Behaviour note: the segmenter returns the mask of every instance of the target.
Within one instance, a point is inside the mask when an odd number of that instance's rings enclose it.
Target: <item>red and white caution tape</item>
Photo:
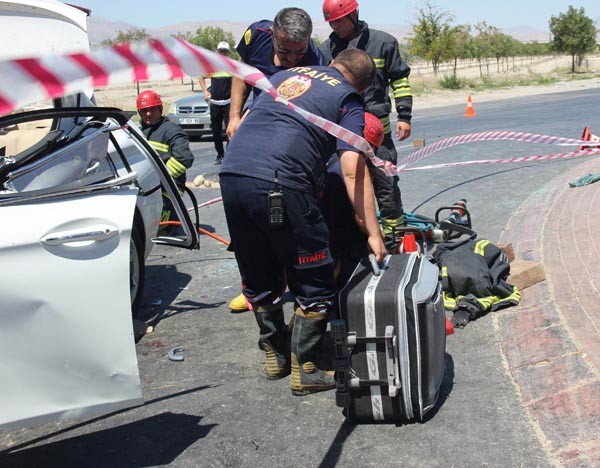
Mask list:
[[[275,95],[274,88],[263,74],[253,67],[191,44],[179,39],[173,38],[162,41],[156,40],[101,48],[85,54],[49,55],[35,58],[21,59],[0,62],[0,115],[5,115],[23,106],[37,101],[59,97],[94,87],[135,81],[159,80],[180,78],[184,73],[191,76],[199,76],[220,71],[227,71],[250,82],[261,89]]]
[[[457,166],[462,166],[484,164],[517,163],[537,162],[561,159],[566,159],[596,155],[600,155],[600,148],[593,148],[595,149],[581,150],[570,152],[554,154],[549,154],[533,156],[517,157],[498,159],[475,160],[459,162],[447,163],[415,167],[404,167],[401,171],[412,171],[436,169]]]
[[[0,116],[8,114],[25,105],[42,100],[56,98],[95,87],[135,81],[174,79],[182,77],[184,73],[190,76],[200,76],[225,70],[267,93],[314,124],[372,157],[375,165],[379,166],[384,162],[375,157],[368,142],[359,136],[329,121],[298,107],[281,97],[265,76],[255,68],[176,38],[163,40],[152,40],[97,49],[85,54],[49,55],[36,58],[20,59],[0,62]]]
[[[402,160],[396,169],[398,174],[403,171],[409,166],[439,151],[455,146],[467,143],[482,141],[498,141],[503,140],[547,144],[559,146],[600,146],[600,143],[594,143],[578,139],[560,137],[529,133],[508,131],[495,131],[493,132],[485,132],[461,135],[447,138],[434,143],[431,145],[414,152]],[[548,159],[556,159],[556,155],[528,156],[533,159],[529,160],[525,158],[510,158],[503,160],[481,160],[486,162],[446,163],[448,168],[448,164],[455,165],[480,164],[492,162],[529,162],[535,160],[540,161]],[[579,155],[587,155],[580,152],[573,152]],[[436,167],[442,167],[442,165],[436,165]],[[419,169],[427,167],[423,166]]]
[[[600,144],[581,140],[516,132],[487,132],[447,138],[415,152],[404,159],[398,167],[375,156],[368,142],[363,138],[321,117],[302,109],[278,95],[275,89],[266,77],[256,68],[175,38],[101,48],[85,54],[50,55],[34,58],[0,61],[0,116],[8,114],[21,107],[39,101],[63,96],[94,87],[134,81],[173,79],[182,77],[184,73],[190,76],[200,76],[225,70],[267,93],[280,102],[300,114],[310,122],[365,153],[374,165],[389,175],[398,175],[408,166],[417,162],[438,151],[457,145],[477,141],[505,140],[544,143],[556,145],[577,145],[596,146]]]
[[[218,197],[207,201],[203,203],[198,205],[198,209],[199,208],[210,206],[217,203],[222,202],[222,197]],[[186,211],[191,212],[195,210],[195,209],[193,206]]]

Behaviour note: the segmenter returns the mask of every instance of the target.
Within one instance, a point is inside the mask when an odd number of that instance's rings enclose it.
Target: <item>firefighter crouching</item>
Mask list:
[[[335,287],[338,292],[347,282],[360,260],[369,254],[368,238],[357,222],[354,210],[346,192],[340,161],[337,155],[333,155],[327,163],[327,174],[326,185],[323,198],[323,212],[329,231],[329,246],[334,262]],[[384,126],[378,118],[369,112],[365,112],[365,125],[363,135],[375,152],[380,147],[384,139]],[[373,172],[380,170],[372,166],[371,173],[373,179]]]
[[[189,137],[178,125],[172,122],[162,115],[163,105],[161,98],[157,93],[151,90],[145,90],[137,96],[137,109],[141,119],[142,131],[151,145],[161,157],[169,173],[174,180],[179,190],[183,195],[186,179],[186,171],[192,165],[194,158],[189,146]],[[173,206],[170,200],[163,195],[164,206],[161,218],[162,222],[175,219]]]

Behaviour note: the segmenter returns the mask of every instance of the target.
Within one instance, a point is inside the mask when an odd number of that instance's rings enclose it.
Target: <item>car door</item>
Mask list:
[[[143,403],[141,392],[131,319],[128,273],[132,219],[138,191],[129,177],[88,188],[46,194],[33,192],[17,197],[0,195],[0,211],[4,228],[0,230],[0,409],[0,428],[13,428],[76,417],[85,417]]]

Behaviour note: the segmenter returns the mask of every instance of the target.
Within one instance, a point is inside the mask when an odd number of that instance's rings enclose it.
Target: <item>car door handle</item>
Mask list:
[[[97,161],[93,161],[90,165],[85,171],[86,175],[89,175],[91,173],[96,171],[100,166],[100,161],[96,160]]]
[[[119,231],[116,227],[108,225],[94,225],[83,229],[58,232],[48,234],[41,239],[41,243],[48,245],[61,245],[78,242],[97,241],[107,240],[116,235],[118,235]]]

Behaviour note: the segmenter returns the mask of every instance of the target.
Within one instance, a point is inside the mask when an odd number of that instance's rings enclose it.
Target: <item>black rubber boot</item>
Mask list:
[[[284,377],[290,374],[290,336],[284,320],[283,308],[279,305],[277,306],[255,306],[254,311],[256,320],[259,326],[260,332],[259,346],[265,353],[265,359],[264,372],[268,380],[276,380]]]
[[[298,307],[295,313],[291,347],[291,371],[290,386],[293,395],[300,396],[316,392],[332,389],[336,387],[333,371],[325,371],[318,367],[323,337],[327,326],[327,312],[316,312],[304,311]]]

